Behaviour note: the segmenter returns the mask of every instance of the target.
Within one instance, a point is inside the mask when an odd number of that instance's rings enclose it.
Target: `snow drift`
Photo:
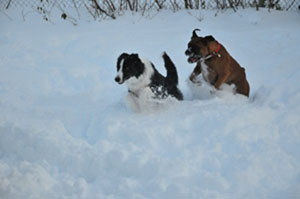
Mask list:
[[[126,15],[115,21],[89,22],[83,21],[77,26],[58,20],[51,24],[33,17],[23,22],[17,18],[11,21],[1,14],[0,48],[0,198],[111,198],[161,198],[165,199],[184,198],[284,198],[295,199],[300,197],[300,116],[299,57],[300,29],[299,12],[286,12],[241,10],[236,13],[228,11],[215,17],[213,11],[171,13],[167,11],[161,12],[151,19],[144,18],[139,15]],[[185,96],[185,101],[176,103],[167,109],[153,113],[135,114],[125,103],[126,87],[117,85],[113,80],[116,74],[116,58],[123,52],[135,52],[150,59],[159,71],[164,71],[160,55],[164,50],[168,53],[177,67],[180,81],[179,85]],[[188,86],[186,80],[194,67],[186,62],[184,52],[194,27],[200,28],[203,35],[213,35],[245,69],[251,89],[249,99],[224,92],[212,98]]]

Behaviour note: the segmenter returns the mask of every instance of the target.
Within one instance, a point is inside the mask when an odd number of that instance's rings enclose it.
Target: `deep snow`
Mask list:
[[[115,20],[97,22],[81,20],[78,26],[56,19],[49,23],[28,14],[25,23],[20,16],[11,21],[0,12],[0,198],[6,199],[29,198],[118,198],[141,198],[183,199],[240,198],[293,199],[300,198],[300,68],[299,63],[300,15],[296,12],[240,10],[236,13],[229,11],[214,16],[215,11],[180,12],[174,13],[166,11],[144,17],[139,14],[127,14]],[[164,110],[148,113],[134,113],[125,102],[126,86],[120,86],[113,81],[116,74],[116,59],[123,52],[136,52],[152,61],[161,74],[165,74],[161,54],[163,50],[167,52],[177,66],[180,82],[179,86],[185,95],[185,101],[176,103]],[[203,35],[211,34],[226,47],[231,54],[245,69],[251,89],[249,100],[224,91],[213,97],[208,97],[204,91],[190,88],[186,81],[194,66],[187,63],[184,52],[192,30],[197,27]]]

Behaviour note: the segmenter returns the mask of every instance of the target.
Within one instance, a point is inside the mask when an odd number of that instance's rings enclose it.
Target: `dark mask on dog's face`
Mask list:
[[[115,79],[116,82],[120,84],[124,83],[124,82],[132,77],[136,77],[137,79],[143,72],[144,68],[142,63],[139,57],[138,58],[138,54],[131,54],[123,53],[123,54],[119,56],[117,63],[117,71],[118,73]]]
[[[186,56],[188,56],[188,61],[189,63],[193,63],[197,62],[207,54],[209,53],[207,52],[205,44],[200,40],[203,38],[196,38],[198,39],[193,39],[188,43],[188,47],[186,51],[185,52]]]
[[[188,47],[186,51],[185,52],[186,56],[188,56],[188,62],[190,63],[194,63],[199,61],[203,58],[207,56],[210,52],[209,47],[209,42],[214,41],[216,40],[211,36],[201,37],[199,37],[196,33],[196,31],[199,29],[195,29],[193,32],[193,34],[189,43],[188,42]]]

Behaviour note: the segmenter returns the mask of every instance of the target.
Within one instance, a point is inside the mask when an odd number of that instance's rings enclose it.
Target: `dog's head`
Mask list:
[[[195,29],[192,34],[192,36],[190,42],[188,43],[188,47],[186,51],[185,52],[186,56],[188,56],[188,62],[190,63],[194,63],[199,61],[200,59],[205,57],[211,53],[214,49],[215,44],[217,44],[216,40],[212,36],[200,37],[196,34],[196,31],[200,31],[199,29]]]
[[[117,76],[115,77],[115,81],[120,84],[124,83],[124,82],[132,77],[136,77],[137,78],[142,74],[144,70],[144,66],[141,60],[138,56],[138,54],[130,54],[124,53],[120,55],[117,61]]]

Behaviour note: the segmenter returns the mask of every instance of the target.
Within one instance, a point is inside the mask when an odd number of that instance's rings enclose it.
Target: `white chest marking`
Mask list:
[[[123,81],[123,67],[124,59],[122,59],[120,63],[120,68],[119,68],[117,76],[120,78],[121,82]]]
[[[201,67],[203,78],[205,81],[209,81],[208,77],[209,75],[208,66],[204,63],[206,62],[201,62]]]
[[[129,91],[130,90],[137,93],[137,94],[139,93],[141,89],[143,89],[148,86],[151,82],[151,78],[154,72],[153,66],[152,65],[150,61],[146,59],[141,59],[144,64],[145,68],[144,72],[137,78],[135,76],[130,78],[126,81]]]

